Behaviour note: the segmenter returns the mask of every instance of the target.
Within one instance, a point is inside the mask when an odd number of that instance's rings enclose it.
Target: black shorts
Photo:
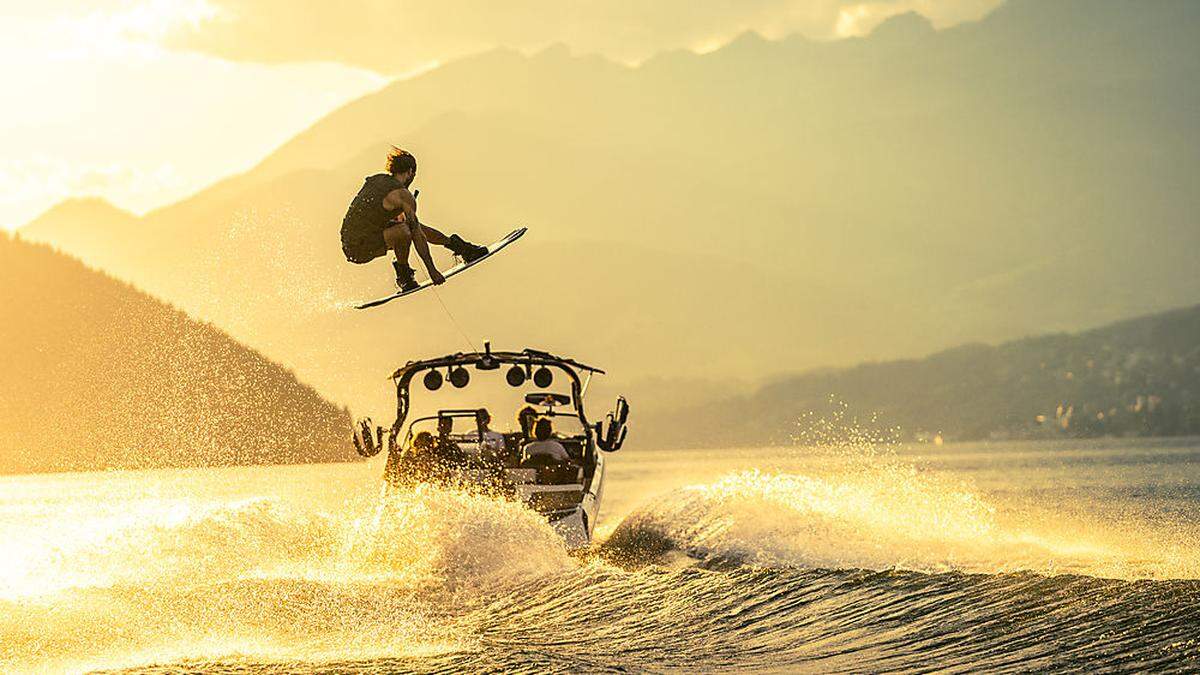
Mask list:
[[[382,230],[363,228],[351,228],[342,230],[342,248],[346,258],[350,262],[357,264],[363,264],[385,255],[388,249],[383,234]]]

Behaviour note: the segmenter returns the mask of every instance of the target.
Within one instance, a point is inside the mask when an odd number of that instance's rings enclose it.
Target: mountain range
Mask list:
[[[711,53],[671,52],[633,68],[556,47],[531,56],[499,49],[456,61],[351,102],[286,143],[252,169],[169,206],[138,217],[92,199],[61,204],[22,229],[23,236],[49,242],[200,317],[291,368],[333,399],[382,418],[392,394],[381,378],[405,360],[464,349],[486,337],[502,348],[538,347],[596,362],[616,374],[612,384],[657,409],[675,402],[661,378],[706,382],[710,391],[727,379],[756,382],[779,372],[925,354],[958,344],[1077,329],[1195,302],[1200,293],[1193,255],[1198,246],[1200,94],[1200,4],[1175,0],[1010,0],[983,20],[938,31],[917,15],[895,16],[866,37],[823,43],[796,37],[772,42],[750,33]],[[438,290],[370,312],[353,312],[348,305],[390,291],[392,270],[383,262],[356,268],[343,260],[336,235],[347,203],[366,175],[378,171],[391,143],[416,154],[423,220],[485,242],[523,224],[531,233],[511,250]]]
[[[970,441],[988,439],[1117,436],[1200,435],[1200,305],[1129,320],[1079,333],[1038,336],[994,346],[973,343],[918,359],[865,364],[845,369],[825,369],[777,379],[750,394],[717,400],[638,420],[640,442],[655,446],[730,447],[821,441],[826,428],[874,439]]]
[[[349,412],[325,400],[286,369],[232,340],[226,334],[42,244],[33,244],[5,234],[0,239],[0,368],[0,473],[239,464],[345,461],[358,457],[349,445]]]

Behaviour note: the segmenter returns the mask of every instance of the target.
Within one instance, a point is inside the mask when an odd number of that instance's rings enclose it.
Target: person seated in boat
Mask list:
[[[410,486],[423,482],[440,482],[443,478],[435,447],[436,442],[434,436],[429,431],[422,431],[415,436],[411,445],[400,455],[396,457],[397,461],[393,463],[390,456],[388,470],[391,481],[398,484]]]
[[[571,459],[564,446],[558,441],[552,438],[553,430],[551,421],[546,418],[539,418],[534,425],[534,440],[526,444],[523,449],[522,466],[551,466],[569,463]]]
[[[510,455],[504,435],[489,428],[491,417],[487,410],[481,408],[476,413],[477,430],[480,436],[479,454],[472,455],[470,462],[473,469],[477,470],[484,481],[490,483],[493,488],[502,494],[507,488],[504,471],[509,462]]]
[[[456,484],[466,464],[466,456],[448,435],[452,429],[451,418],[439,418],[437,437],[425,430],[416,434],[410,447],[406,449],[395,466],[391,468],[391,475],[396,483],[410,486],[419,483],[428,483],[442,486]]]
[[[534,425],[538,415],[537,411],[532,405],[525,405],[517,412],[517,423],[522,435],[523,442],[529,442],[534,440]]]
[[[439,460],[449,466],[461,465],[466,460],[466,456],[459,446],[450,436],[453,430],[453,417],[444,416],[438,418],[437,428],[438,434],[434,446],[435,454]]]
[[[488,410],[480,408],[476,413],[476,420],[477,428],[480,438],[480,458],[487,462],[502,462],[505,452],[505,440],[502,434],[490,429],[491,416]]]

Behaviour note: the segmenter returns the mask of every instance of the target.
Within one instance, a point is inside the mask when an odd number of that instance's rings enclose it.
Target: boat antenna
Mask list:
[[[586,378],[580,392],[580,399],[582,400],[586,395],[587,390],[592,378],[594,374],[594,371],[588,370]]]

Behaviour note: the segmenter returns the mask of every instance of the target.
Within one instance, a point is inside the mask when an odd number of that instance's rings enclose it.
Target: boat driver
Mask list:
[[[448,485],[454,483],[466,460],[465,455],[448,435],[452,430],[452,418],[440,417],[438,423],[438,433],[436,437],[427,431],[422,431],[414,437],[411,447],[404,453],[404,457],[396,468],[395,477],[402,483],[413,484],[423,482],[439,485]]]
[[[530,405],[526,405],[518,410],[517,417],[517,422],[523,438],[526,442],[534,440],[533,431],[535,421],[538,415],[536,409]]]
[[[415,436],[410,447],[404,451],[403,455],[389,455],[388,470],[391,479],[399,484],[411,486],[423,482],[437,481],[440,467],[435,453],[435,440],[432,434],[427,431],[422,431]]]
[[[465,455],[456,442],[449,437],[453,429],[453,417],[441,416],[438,420],[437,427],[438,435],[434,447],[434,452],[440,461],[449,465],[460,464],[466,459]]]
[[[566,463],[570,462],[570,457],[565,448],[560,442],[552,438],[552,422],[546,418],[540,418],[535,422],[533,433],[535,440],[526,444],[523,450],[522,465],[549,465]]]
[[[480,440],[480,456],[487,461],[498,461],[503,458],[505,449],[505,440],[502,434],[490,429],[491,416],[488,410],[481,408],[476,413],[476,422]]]

